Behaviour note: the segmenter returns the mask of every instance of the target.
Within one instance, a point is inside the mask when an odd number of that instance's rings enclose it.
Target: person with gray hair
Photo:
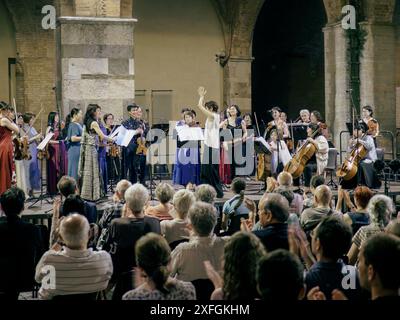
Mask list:
[[[302,123],[306,124],[310,123],[310,111],[307,109],[303,109],[299,111],[300,119],[296,122],[298,123]]]
[[[122,215],[122,211],[125,204],[125,193],[128,188],[132,185],[130,181],[126,180],[122,180],[117,183],[114,196],[113,197],[113,202],[105,210],[98,224],[101,229],[101,233],[97,243],[97,249],[100,250],[102,249],[104,244],[107,240],[109,236],[110,226],[113,219],[120,218]]]
[[[210,204],[214,204],[215,198],[217,195],[217,193],[214,187],[210,185],[206,184],[199,185],[195,192],[196,200],[198,201],[205,202]]]
[[[173,251],[171,257],[172,261],[171,265],[172,275],[177,277],[177,279],[185,281],[192,281],[202,279],[209,279],[203,262],[208,260],[217,272],[222,271],[222,260],[224,252],[224,245],[230,237],[217,237],[213,232],[215,226],[217,222],[217,212],[213,205],[203,202],[197,202],[189,209],[189,226],[193,233],[189,241],[178,245]]]
[[[89,224],[86,218],[79,214],[71,214],[62,220],[60,226],[60,233],[64,246],[60,249],[58,244],[44,254],[36,267],[35,281],[42,284],[38,294],[41,299],[51,299],[56,296],[95,293],[106,289],[113,272],[113,267],[110,255],[104,251],[95,251],[87,248],[89,237]],[[81,272],[84,265],[85,272]]]
[[[107,241],[104,245],[104,249],[110,252],[113,261],[114,271],[112,282],[117,284],[113,294],[113,299],[120,300],[124,293],[132,289],[132,276],[131,271],[136,266],[135,257],[135,246],[137,241],[144,235],[150,232],[161,234],[160,223],[158,219],[144,214],[144,208],[149,198],[149,192],[142,184],[136,183],[127,189],[125,193],[125,203],[122,213],[122,217],[112,220],[110,228],[110,235]]]
[[[173,206],[170,202],[174,195],[175,191],[173,187],[169,184],[163,182],[158,184],[155,191],[156,196],[160,203],[155,206],[150,206],[146,208],[145,213],[147,215],[155,217],[161,221],[166,220],[173,220]]]
[[[372,197],[368,204],[367,210],[369,214],[371,223],[369,225],[361,227],[354,236],[352,241],[352,245],[347,255],[349,259],[349,264],[353,265],[357,262],[358,256],[360,249],[364,242],[372,236],[379,233],[383,232],[385,228],[388,224],[390,220],[392,215],[396,212],[395,207],[393,201],[390,197],[383,195],[379,194]]]
[[[169,244],[178,241],[189,238],[189,231],[187,228],[188,220],[187,218],[189,210],[195,202],[195,197],[191,191],[183,189],[175,193],[173,200],[173,204],[175,211],[175,218],[172,220],[165,220],[160,222],[161,232],[164,236]]]
[[[259,219],[262,229],[252,231],[258,237],[259,237],[268,252],[278,249],[289,249],[288,238],[288,226],[287,221],[289,217],[289,203],[285,197],[277,193],[270,193],[263,196],[259,203],[258,212]],[[250,211],[249,217],[255,217],[256,207],[255,202],[246,199],[245,203]],[[242,219],[241,231],[250,231],[252,226],[255,223],[251,219],[247,220]]]

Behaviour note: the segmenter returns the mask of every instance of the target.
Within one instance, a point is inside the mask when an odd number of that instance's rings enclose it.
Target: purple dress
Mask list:
[[[54,195],[58,193],[57,187],[58,179],[65,175],[68,171],[67,151],[60,131],[57,125],[54,131],[54,136],[52,137],[52,141],[58,141],[58,144],[48,144],[48,150],[50,157],[47,162],[47,190],[50,195]]]
[[[106,194],[107,192],[108,177],[107,164],[107,151],[105,146],[99,146],[98,149],[98,156],[99,166],[101,174],[103,185],[103,187]],[[107,129],[100,122],[99,125],[102,132],[106,135],[107,135]],[[103,141],[104,145],[107,142]],[[103,143],[99,143],[99,145],[101,144]]]
[[[27,183],[27,187],[28,191],[40,189],[40,173],[38,160],[37,155],[38,151],[37,150],[38,142],[35,140],[29,144],[29,150],[32,158],[29,160],[24,160],[24,168],[26,171]],[[29,125],[25,124],[23,129],[27,134],[29,139],[30,139],[38,134],[36,130],[32,127],[28,133]]]

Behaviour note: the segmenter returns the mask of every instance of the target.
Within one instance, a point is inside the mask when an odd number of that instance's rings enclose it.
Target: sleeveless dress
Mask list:
[[[12,131],[5,127],[0,126],[0,196],[4,192],[11,187],[13,166],[13,150],[12,135]]]

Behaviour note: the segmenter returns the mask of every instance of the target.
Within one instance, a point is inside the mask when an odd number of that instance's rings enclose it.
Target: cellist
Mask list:
[[[380,186],[380,181],[376,174],[373,164],[377,159],[377,155],[375,146],[374,141],[372,135],[368,134],[368,126],[364,121],[360,121],[356,126],[353,132],[352,138],[350,138],[348,146],[348,152],[351,152],[357,143],[362,144],[367,151],[366,157],[360,161],[358,168],[357,174],[351,179],[346,181],[346,180],[341,181],[340,184],[344,189],[354,189],[358,185],[365,185],[371,188],[376,188]]]
[[[308,136],[307,141],[311,143],[315,146],[316,150],[315,154],[311,158],[308,162],[304,169],[304,185],[307,192],[310,186],[310,181],[315,171],[318,175],[322,175],[326,166],[328,162],[328,154],[329,146],[326,137],[322,134],[320,126],[316,124],[311,123],[307,129]],[[313,139],[310,137],[316,132]]]

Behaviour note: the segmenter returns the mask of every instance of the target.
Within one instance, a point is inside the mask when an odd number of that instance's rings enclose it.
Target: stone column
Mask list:
[[[251,66],[253,59],[252,57],[230,57],[230,58],[227,64],[224,68],[224,105],[237,104],[241,108],[242,114],[247,112],[251,112]]]
[[[374,116],[379,120],[381,130],[390,131],[395,134],[396,130],[396,72],[395,63],[396,59],[395,54],[396,39],[394,25],[387,23],[373,23],[363,22],[359,24],[367,33],[367,37],[360,63],[360,74],[361,86],[360,90],[361,96],[361,106],[370,105],[375,108]]]
[[[126,105],[134,100],[135,89],[134,84],[134,50],[133,35],[135,19],[128,18],[82,17],[59,17],[56,33],[57,65],[57,82],[59,90],[58,96],[64,117],[71,109],[79,104],[84,111],[88,103],[98,103],[102,108],[103,113],[110,112],[117,118],[121,117],[125,111]]]
[[[326,104],[325,108],[327,121],[335,146],[339,149],[340,145],[340,132],[347,129],[346,124],[350,119],[350,97],[347,92],[349,84],[349,76],[347,58],[347,41],[344,30],[339,23],[328,25],[324,30],[325,44],[325,86]]]

